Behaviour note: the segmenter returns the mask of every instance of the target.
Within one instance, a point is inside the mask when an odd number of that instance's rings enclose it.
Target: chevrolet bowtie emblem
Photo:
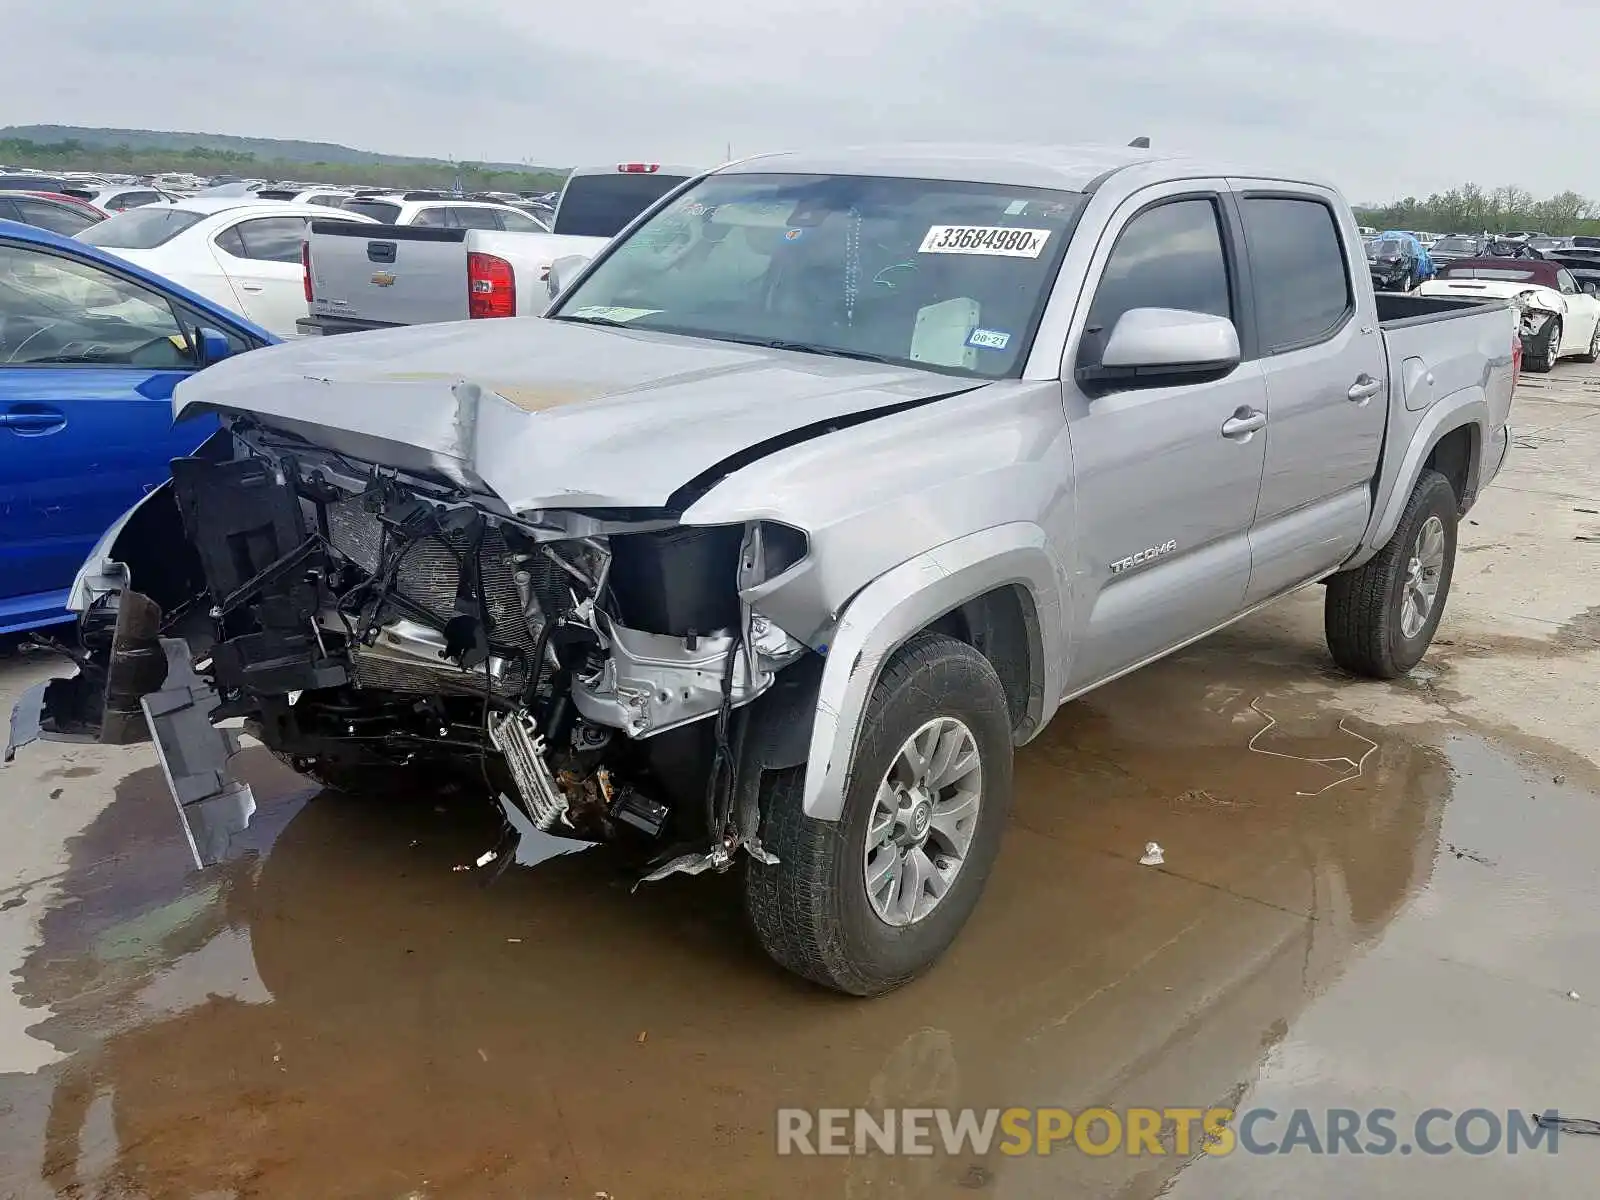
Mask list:
[[[396,276],[391,273],[383,271],[375,272],[371,277],[371,283],[380,287],[388,287],[393,285],[396,281]]]

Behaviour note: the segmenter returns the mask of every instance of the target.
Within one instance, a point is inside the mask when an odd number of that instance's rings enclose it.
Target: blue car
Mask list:
[[[217,427],[212,417],[173,426],[170,400],[176,383],[213,361],[277,341],[272,334],[190,291],[84,243],[33,227],[0,219],[0,635],[74,620],[64,607],[70,583],[105,529],[168,475],[170,459],[189,454]]]

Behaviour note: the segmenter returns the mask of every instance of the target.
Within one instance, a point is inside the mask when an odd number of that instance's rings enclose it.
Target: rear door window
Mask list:
[[[436,228],[444,228],[448,225],[447,209],[441,207],[423,208],[417,212],[409,224],[415,227]]]
[[[1278,197],[1246,197],[1241,206],[1245,240],[1249,256],[1263,352],[1271,354],[1308,346],[1332,336],[1354,311],[1354,294],[1333,209],[1319,200]]]
[[[381,223],[393,224],[401,212],[401,207],[398,203],[359,199],[352,199],[344,202],[341,207],[345,210],[368,216]]]
[[[242,237],[244,252],[243,257],[257,261],[300,263],[302,255],[302,244],[305,240],[308,218],[294,216],[249,219],[240,223],[234,230]]]
[[[447,210],[449,228],[498,230],[502,228],[497,211],[486,207],[457,206]]]
[[[519,232],[546,232],[545,227],[531,216],[520,212],[509,210],[496,210],[503,227],[506,231]]]
[[[66,236],[72,236],[96,222],[92,216],[68,205],[38,199],[16,198],[14,202],[21,220],[25,223]]]

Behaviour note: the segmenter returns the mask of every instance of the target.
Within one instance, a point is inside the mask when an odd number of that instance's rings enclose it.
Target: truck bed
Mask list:
[[[1376,292],[1375,297],[1378,316],[1382,327],[1387,330],[1404,326],[1411,326],[1456,318],[1473,309],[1506,307],[1503,301],[1464,300],[1437,296],[1422,296],[1408,293]]]
[[[1363,544],[1376,546],[1386,510],[1404,499],[1400,493],[1421,465],[1406,456],[1430,443],[1424,428],[1436,419],[1433,409],[1448,398],[1472,397],[1487,407],[1483,415],[1484,437],[1500,444],[1487,475],[1498,469],[1503,450],[1513,388],[1513,347],[1519,344],[1514,312],[1506,302],[1452,299],[1377,292],[1377,310],[1389,371],[1389,423],[1374,493],[1373,523]],[[1477,480],[1480,487],[1487,483],[1487,477]],[[1461,497],[1468,506],[1474,497]]]

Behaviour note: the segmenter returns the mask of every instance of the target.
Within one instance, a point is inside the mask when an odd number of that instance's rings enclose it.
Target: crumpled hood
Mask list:
[[[683,486],[730,458],[831,422],[967,391],[981,384],[933,372],[535,317],[439,324],[302,340],[225,360],[180,384],[174,398],[175,417],[205,411],[255,415],[260,421],[346,455],[411,471],[441,474],[467,487],[486,487],[516,511],[562,507],[658,507]]]

